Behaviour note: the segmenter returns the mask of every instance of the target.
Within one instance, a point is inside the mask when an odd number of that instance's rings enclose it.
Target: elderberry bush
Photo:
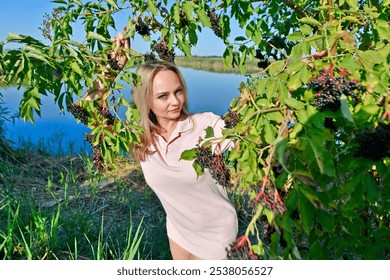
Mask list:
[[[225,123],[225,127],[228,128],[234,128],[237,124],[239,122],[239,118],[238,113],[230,110],[225,114],[223,115],[222,119],[223,119]]]
[[[141,19],[139,19],[135,26],[135,29],[138,34],[142,36],[148,35],[146,36],[150,35],[150,31],[148,25]]]
[[[94,137],[95,136],[91,133],[89,133],[84,135],[84,140],[88,142],[89,142],[90,146],[92,150],[92,155],[91,157],[93,161],[93,164],[96,169],[97,170],[101,171],[104,170],[104,162],[102,154],[100,144],[102,142],[98,141],[100,142],[96,145],[93,145]]]
[[[381,123],[373,129],[367,129],[357,134],[355,139],[358,145],[355,155],[363,157],[369,159],[376,160],[374,161],[380,160],[386,157],[390,157],[390,124]]]
[[[87,110],[79,105],[74,103],[71,103],[67,108],[70,113],[77,119],[82,123],[86,125],[88,122],[89,114]]]
[[[320,71],[320,75],[316,78],[309,81],[306,86],[314,91],[314,99],[313,103],[319,111],[323,111],[327,109],[334,111],[338,111],[341,105],[340,99],[342,95],[348,96],[356,101],[360,98],[358,97],[367,89],[356,80],[350,80],[347,75],[347,71],[343,69],[340,69],[340,74],[334,73],[333,67],[329,67]]]
[[[196,151],[195,161],[203,168],[209,170],[212,177],[221,185],[227,188],[231,187],[230,176],[229,171],[224,162],[224,154],[213,154],[210,147],[205,147],[199,146]]]
[[[100,105],[99,106],[98,104],[97,109],[103,117],[107,120],[106,124],[109,125],[110,125],[114,124],[115,120],[115,118],[110,112],[107,108]]]
[[[160,58],[161,59],[169,62],[174,63],[175,55],[172,51],[169,50],[164,39],[163,39],[160,41],[155,45],[154,44],[153,50],[156,51]]]
[[[214,10],[209,10],[207,13],[212,25],[212,29],[215,35],[220,38],[222,37],[222,32],[221,28],[219,24],[219,17],[216,15]]]

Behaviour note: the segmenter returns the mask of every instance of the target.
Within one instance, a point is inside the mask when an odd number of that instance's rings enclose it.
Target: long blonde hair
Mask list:
[[[135,73],[141,78],[141,83],[133,87],[132,95],[132,99],[138,109],[140,116],[140,126],[144,129],[144,133],[141,136],[141,143],[133,147],[133,157],[138,160],[143,161],[145,160],[147,155],[154,154],[150,149],[151,146],[155,146],[155,133],[158,128],[157,120],[151,109],[152,84],[153,80],[157,73],[164,70],[169,70],[175,72],[179,78],[183,87],[184,102],[181,114],[189,116],[188,109],[188,99],[186,86],[182,75],[179,69],[175,65],[165,61],[154,61],[140,65]]]

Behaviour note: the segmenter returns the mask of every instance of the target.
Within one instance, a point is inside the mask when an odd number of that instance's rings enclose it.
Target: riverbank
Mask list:
[[[205,56],[197,56],[189,57],[179,56],[175,58],[175,63],[179,66],[199,70],[212,72],[223,73],[230,73],[241,74],[239,69],[237,66],[233,68],[234,67],[225,68],[223,57]],[[247,73],[245,74],[250,74],[258,72],[260,70],[257,66],[257,62],[251,61],[247,61]]]

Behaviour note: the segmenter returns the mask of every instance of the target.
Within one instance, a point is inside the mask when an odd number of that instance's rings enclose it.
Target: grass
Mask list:
[[[79,155],[55,157],[28,150],[10,148],[13,153],[0,157],[0,259],[166,259],[170,258],[168,243],[165,231],[165,214],[158,199],[146,185],[138,164],[126,158],[118,159],[119,170],[108,172],[101,174],[92,171],[90,159]]]

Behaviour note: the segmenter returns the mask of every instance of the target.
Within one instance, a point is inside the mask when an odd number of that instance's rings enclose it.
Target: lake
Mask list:
[[[58,107],[54,103],[52,96],[42,96],[41,117],[35,116],[35,124],[18,119],[13,123],[6,123],[6,132],[7,138],[14,142],[16,147],[24,144],[35,145],[42,147],[43,142],[46,151],[56,154],[90,153],[89,145],[84,141],[84,134],[91,131],[85,126],[76,122],[75,118],[67,112],[61,114]],[[189,111],[193,113],[209,111],[219,115],[223,115],[229,107],[231,100],[239,95],[238,87],[241,82],[246,80],[245,76],[234,74],[216,73],[186,68],[180,68],[187,85],[189,102]],[[21,88],[18,92],[17,88],[0,89],[0,91],[3,95],[3,102],[6,108],[12,113],[16,112],[23,93]]]

